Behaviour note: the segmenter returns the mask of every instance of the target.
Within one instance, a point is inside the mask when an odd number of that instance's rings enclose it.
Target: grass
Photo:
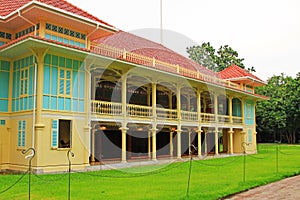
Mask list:
[[[192,162],[189,196],[186,195],[190,165],[190,162],[181,162],[163,166],[147,166],[122,170],[117,170],[101,171],[85,173],[71,173],[71,200],[86,199],[171,199],[218,199],[231,194],[279,180],[300,173],[300,146],[294,145],[279,145],[278,158],[278,171],[277,173],[276,150],[276,145],[261,144],[258,146],[259,154],[246,156],[244,161],[244,156],[222,158],[206,160],[198,160]],[[64,199],[68,199],[68,174],[49,174],[47,175],[31,175],[31,199],[57,200]],[[16,200],[28,198],[28,174],[24,178],[13,187],[4,193],[1,192],[16,182],[23,175],[2,175],[0,178],[0,199],[9,199]]]

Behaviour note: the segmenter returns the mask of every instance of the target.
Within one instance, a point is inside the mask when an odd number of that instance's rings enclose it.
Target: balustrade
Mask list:
[[[91,106],[91,112],[95,114],[106,115],[117,115],[121,116],[122,112],[122,104],[114,102],[96,101],[92,101]],[[142,117],[149,118],[153,117],[153,112],[152,107],[148,106],[137,105],[131,104],[126,105],[127,116]],[[157,119],[162,119],[177,120],[178,116],[177,110],[173,109],[160,108],[156,108]],[[193,121],[198,122],[198,113],[190,111],[185,111],[181,110],[181,119],[184,121]],[[215,115],[210,113],[201,113],[201,123],[215,123]],[[230,123],[230,117],[227,115],[218,115],[218,122],[228,124]],[[242,117],[232,116],[233,124],[242,124]]]
[[[202,123],[210,123],[215,122],[215,115],[210,113],[201,113],[201,119]]]
[[[156,110],[157,118],[164,119],[177,119],[177,110],[169,109],[161,108],[157,108]]]
[[[230,123],[230,119],[228,115],[218,115],[218,122],[221,123]]]
[[[127,115],[130,116],[147,117],[151,117],[152,115],[152,107],[144,106],[129,104],[127,106]]]
[[[185,111],[181,111],[181,116],[182,120],[191,121],[197,121],[198,119],[198,113],[196,112]]]
[[[242,124],[242,117],[233,116],[232,118],[233,122],[233,124]]]
[[[239,85],[235,83],[231,82],[227,80],[224,80],[216,76],[204,74],[196,70],[192,69],[187,69],[187,68],[161,61],[154,58],[131,52],[124,50],[126,49],[121,49],[113,47],[103,44],[91,44],[90,48],[91,52],[95,53],[109,57],[125,60],[129,62],[135,63],[154,68],[182,75],[182,76],[189,77],[195,79],[201,80],[219,85],[236,89],[240,89]]]
[[[92,101],[91,110],[92,113],[102,114],[111,115],[120,115],[122,112],[122,105],[123,104],[114,102],[96,101]]]

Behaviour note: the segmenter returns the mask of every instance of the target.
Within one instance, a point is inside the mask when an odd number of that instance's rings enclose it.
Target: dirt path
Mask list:
[[[237,194],[227,199],[236,200],[261,200],[266,199],[279,200],[289,200],[300,199],[300,175],[294,177],[292,177],[276,182],[268,184],[267,185],[255,188],[248,191]]]

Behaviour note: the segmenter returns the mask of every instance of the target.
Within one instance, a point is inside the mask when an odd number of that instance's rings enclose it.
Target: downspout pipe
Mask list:
[[[33,107],[32,124],[32,142],[31,146],[34,150],[35,146],[35,133],[36,115],[36,104],[37,82],[37,64],[35,58],[36,57],[33,57],[34,69],[34,78],[33,99]],[[18,10],[18,16],[30,24],[34,26],[34,35],[36,35],[37,34],[36,25],[32,22],[23,16],[21,14],[20,10]]]
[[[35,57],[33,57],[34,65],[34,86],[33,91],[34,89],[33,94],[33,108],[32,125],[32,147],[34,150],[35,144],[35,132],[36,116],[36,102],[37,86],[37,64],[35,60]]]
[[[33,22],[21,15],[21,11],[19,9],[18,11],[18,16],[27,22],[34,26],[34,35],[36,36],[37,35],[37,31],[36,24],[33,23]]]

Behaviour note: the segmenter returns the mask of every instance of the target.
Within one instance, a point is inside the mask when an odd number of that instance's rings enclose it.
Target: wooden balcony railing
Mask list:
[[[218,115],[218,122],[221,123],[230,123],[230,117],[227,115]]]
[[[232,116],[233,124],[242,124],[242,117]]]
[[[210,113],[201,113],[201,122],[204,123],[214,123],[215,121],[215,115]]]
[[[178,65],[168,63],[163,61],[157,60],[157,59],[128,51],[125,49],[121,49],[102,44],[92,43],[90,47],[90,51],[94,53],[113,58],[123,60],[137,64],[138,64],[153,68],[158,69],[187,77],[208,82],[227,87],[242,90],[244,89],[239,87],[241,85],[210,75],[204,74],[200,72],[195,69],[194,70],[185,68]]]
[[[93,100],[91,104],[91,111],[93,114],[104,115],[114,115],[121,116],[122,112],[122,103],[111,102],[99,101]],[[147,118],[151,118],[155,116],[153,116],[153,108],[150,106],[146,106],[130,104],[127,104],[126,107],[127,116]],[[165,119],[170,120],[178,120],[178,114],[177,110],[173,109],[160,108],[156,108],[156,115],[159,120]],[[181,110],[181,121],[189,121],[198,122],[198,113],[194,111],[185,111]],[[210,113],[201,113],[201,123],[215,123],[216,121],[215,115]],[[230,117],[227,115],[218,115],[218,123],[230,124]],[[242,117],[232,116],[233,124],[242,124]]]
[[[157,118],[162,119],[177,119],[177,110],[169,109],[161,108],[157,108],[156,111]]]
[[[127,115],[131,116],[146,117],[152,117],[152,107],[146,106],[142,106],[138,105],[128,104],[127,107]]]
[[[123,104],[114,102],[96,101],[92,101],[91,106],[91,112],[97,114],[114,115],[120,115],[122,112],[122,105]]]
[[[182,120],[191,121],[198,121],[198,113],[196,112],[185,111],[181,111],[181,118]]]

